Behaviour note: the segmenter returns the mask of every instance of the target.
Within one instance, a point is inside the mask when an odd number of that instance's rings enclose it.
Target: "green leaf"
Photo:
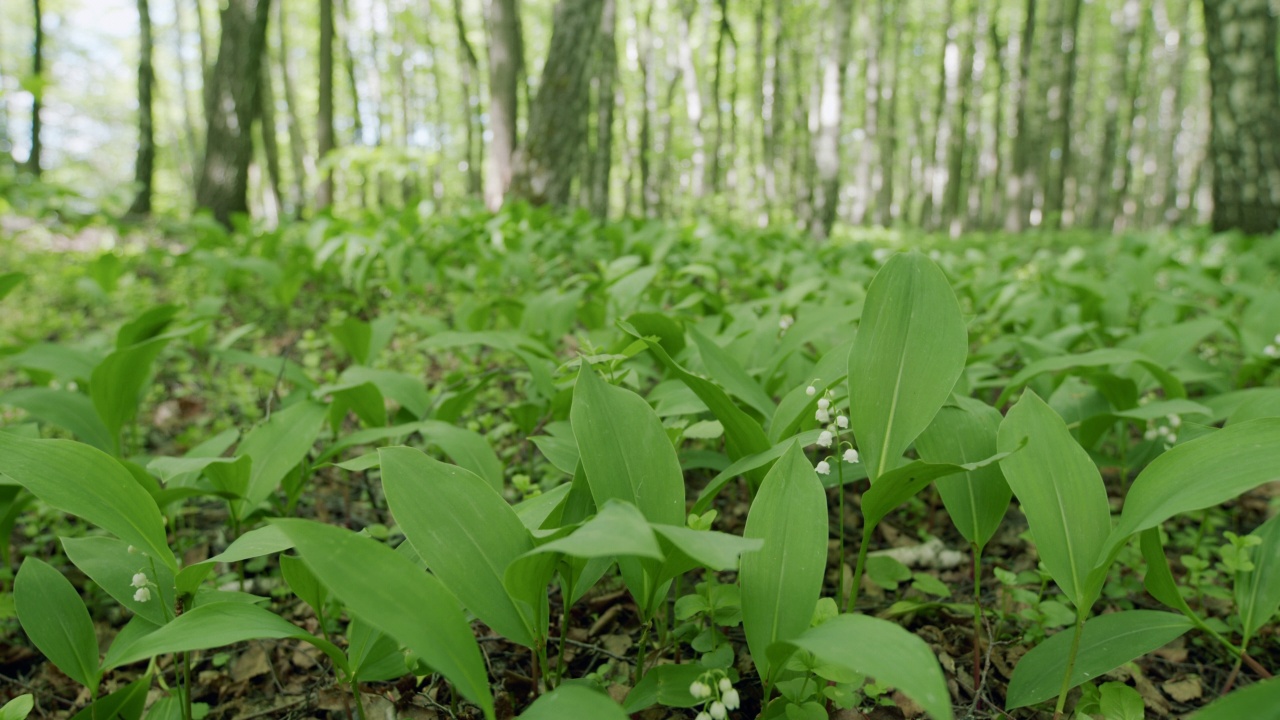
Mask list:
[[[97,700],[74,715],[71,720],[137,720],[142,717],[151,683],[152,677],[147,674],[110,694]],[[155,706],[148,714],[148,720],[155,715]],[[161,700],[156,706],[165,701]]]
[[[579,373],[570,413],[571,421],[593,498],[599,507],[612,498],[634,504],[648,521],[670,525],[681,525],[684,520],[684,482],[676,453],[657,415],[649,405],[635,393],[609,385],[602,381],[590,366],[584,363]]]
[[[21,566],[14,581],[14,600],[19,620],[29,639],[52,663],[67,675],[95,693],[101,677],[96,636],[87,608],[70,582],[56,569],[36,557],[27,557]]]
[[[1145,720],[1145,708],[1142,696],[1134,689],[1122,683],[1116,682],[1109,682],[1102,685],[1100,689],[1100,708],[1102,713],[1107,720]]]
[[[1025,441],[1027,447],[1001,461],[1005,478],[1022,507],[1042,561],[1055,581],[1080,612],[1087,612],[1102,584],[1089,576],[1099,561],[1111,524],[1109,506],[1101,476],[1086,451],[1076,443],[1060,417],[1033,392],[1027,391],[1002,421],[998,434],[998,449],[1009,453]]]
[[[309,454],[328,414],[326,405],[305,400],[274,413],[271,418],[248,433],[237,448],[236,455],[252,457],[252,470],[244,499],[236,504],[236,513],[244,518],[276,490],[286,475]]]
[[[705,701],[693,697],[688,690],[691,684],[707,671],[701,664],[683,663],[659,665],[647,671],[642,679],[626,696],[623,707],[625,712],[630,715],[641,711],[658,704],[668,707],[685,708],[701,705]]]
[[[826,496],[814,470],[798,444],[793,443],[765,477],[750,508],[743,537],[764,540],[761,550],[742,557],[739,579],[742,590],[743,625],[750,652],[761,677],[770,683],[777,670],[766,653],[767,648],[777,642],[794,639],[807,629],[820,593],[827,556],[827,511]]]
[[[34,708],[34,696],[28,693],[13,698],[0,708],[0,720],[24,720]],[[7,276],[0,276],[0,300],[8,290],[3,288],[4,278],[14,275],[22,275],[19,273],[11,273]]]
[[[708,510],[718,494],[726,485],[736,477],[770,465],[787,451],[793,443],[804,447],[815,443],[821,431],[815,429],[787,438],[763,452],[741,458],[717,474],[703,489],[690,512],[696,514],[703,514]]]
[[[535,547],[531,536],[508,503],[480,477],[461,468],[439,462],[412,448],[380,448],[382,481],[389,506],[409,541],[431,570],[458,599],[483,622],[512,641],[530,648],[547,633],[539,622],[545,602],[545,587],[522,589],[523,608],[502,583],[507,565]]]
[[[1159,648],[1191,629],[1194,623],[1182,615],[1160,611],[1132,610],[1096,616],[1084,624],[1079,649],[1069,682],[1069,688],[1096,678],[1134,659]],[[1006,709],[1010,710],[1045,701],[1059,695],[1074,634],[1073,628],[1055,634],[1030,651],[1019,661],[1009,682]]]
[[[1141,550],[1145,560],[1146,572],[1144,579],[1144,586],[1151,595],[1170,608],[1178,610],[1185,616],[1195,621],[1198,617],[1190,608],[1181,594],[1170,570],[1158,528],[1152,528],[1141,532]]]
[[[1262,542],[1251,551],[1254,569],[1240,574],[1235,581],[1236,606],[1244,629],[1245,645],[1248,639],[1253,637],[1261,627],[1269,622],[1280,608],[1280,516],[1275,516],[1250,533],[1259,537]]]
[[[930,425],[914,442],[921,458],[927,462],[958,464],[973,463],[997,454],[996,438],[1002,418],[998,410],[980,401],[965,397],[957,397],[954,405],[944,406]],[[992,464],[960,475],[936,479],[936,486],[953,524],[965,539],[981,548],[991,539],[1007,512],[1012,493],[999,466]]]
[[[1201,710],[1190,716],[1191,720],[1238,720],[1245,717],[1251,720],[1280,720],[1280,679],[1268,679],[1240,689],[1217,700]]]
[[[397,552],[373,540],[339,528],[297,519],[278,519],[272,521],[295,543],[300,556],[312,571],[351,612],[382,632],[396,639],[451,681],[462,695],[480,706],[489,720],[494,720],[494,708],[486,670],[473,634],[455,599],[440,581]]]
[[[292,592],[306,603],[318,614],[322,611],[328,596],[327,590],[300,558],[292,555],[281,555],[279,559],[282,576]]]
[[[116,350],[109,355],[95,368],[90,380],[90,393],[93,404],[113,441],[113,447],[118,448],[121,430],[135,418],[145,384],[150,376],[152,364],[169,341],[169,337],[162,336],[145,342]]]
[[[957,300],[941,270],[921,253],[910,253],[893,256],[876,275],[868,290],[860,326],[849,357],[850,424],[872,483],[895,466],[911,442],[927,427],[950,394],[965,365],[967,353],[967,333]]]
[[[376,443],[387,438],[401,439],[413,434],[419,434],[431,444],[437,446],[458,465],[485,479],[490,486],[500,492],[503,486],[503,465],[482,435],[438,420],[424,420],[385,428],[370,428],[351,433],[326,448],[316,459],[317,464],[336,456],[348,448]]]
[[[1046,373],[1133,363],[1140,365],[1159,381],[1168,398],[1186,398],[1185,386],[1153,358],[1135,350],[1115,348],[1103,348],[1081,354],[1057,356],[1031,362],[1012,378],[1011,378],[995,404],[1001,407],[1010,396],[1034,377]]]
[[[268,525],[244,533],[234,541],[221,553],[201,562],[183,568],[178,574],[175,580],[179,594],[186,595],[193,594],[203,579],[217,563],[230,563],[285,551],[293,548],[293,542],[280,528]]]
[[[0,395],[0,403],[25,410],[33,419],[65,429],[80,440],[104,452],[111,452],[115,446],[115,439],[99,418],[89,397],[77,392],[43,387],[18,388]]]
[[[771,398],[729,353],[692,326],[688,331],[698,347],[703,363],[711,377],[736,397],[742,400],[767,420],[772,416],[776,408]]]
[[[164,565],[157,563],[153,574],[151,564],[145,556],[128,553],[128,544],[115,538],[98,536],[85,538],[61,538],[62,544],[68,558],[83,572],[114,599],[133,612],[158,625],[164,624],[167,620],[165,609],[174,607],[174,572]],[[131,585],[133,575],[139,572],[146,574],[149,581],[154,582],[156,594],[151,601],[140,603],[133,599],[136,588]]]
[[[1134,534],[1156,526],[1179,514],[1218,505],[1260,485],[1280,478],[1280,418],[1264,418],[1235,424],[1176,446],[1158,457],[1146,467],[1130,487],[1119,522],[1105,544],[1108,555],[1125,543]]]
[[[231,602],[221,602],[202,606],[189,610],[162,627],[140,638],[113,656],[103,669],[107,670],[158,655],[222,647],[253,639],[297,639],[310,643],[324,652],[344,671],[348,669],[345,655],[326,640],[313,636],[270,611],[256,605]]]
[[[7,295],[27,278],[27,274],[20,272],[8,272],[0,274],[0,300],[3,300]]]
[[[80,517],[105,529],[161,561],[173,571],[177,568],[176,560],[168,547],[161,515],[153,499],[122,465],[109,455],[83,444],[64,440],[31,440],[0,432],[0,471],[17,481],[44,502],[57,509]]]
[[[796,649],[812,652],[819,664],[835,665],[850,671],[874,677],[878,684],[896,687],[917,703],[933,718],[949,720],[953,717],[950,695],[942,670],[933,652],[923,640],[895,623],[861,614],[842,614],[770,649],[771,661],[780,666]]]
[[[372,682],[389,680],[401,677],[407,672],[404,655],[396,641],[356,617],[349,624],[346,633],[348,640],[348,654],[352,672],[359,680]]]
[[[628,716],[625,710],[606,695],[588,687],[577,684],[565,684],[539,698],[525,712],[518,716],[518,720],[564,720],[568,718],[589,718],[593,720],[627,720]]]
[[[558,552],[575,557],[587,558],[606,557],[642,557],[660,560],[664,557],[650,525],[632,504],[618,501],[608,501],[597,515],[567,536],[544,544],[535,549],[534,553]]]
[[[916,460],[890,470],[883,475],[862,495],[862,510],[865,528],[874,527],[890,512],[915,495],[931,482],[953,475],[985,469],[999,462],[1020,449],[1020,445],[1009,452],[1002,452],[975,462],[963,464],[937,464]]]
[[[697,567],[705,567],[715,571],[725,571],[738,569],[739,557],[745,553],[757,551],[763,546],[763,540],[746,538],[722,532],[694,530],[687,527],[652,524],[652,528],[660,543],[667,561],[659,579],[673,578]]]

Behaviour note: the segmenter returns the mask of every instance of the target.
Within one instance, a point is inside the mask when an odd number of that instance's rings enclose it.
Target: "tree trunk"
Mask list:
[[[947,169],[942,206],[943,221],[950,224],[950,232],[955,237],[962,228],[965,215],[963,204],[964,172],[968,135],[970,97],[974,68],[975,46],[977,40],[980,4],[977,0],[971,0],[971,11],[964,28],[958,31],[965,34],[965,45],[959,60],[958,76],[956,80],[955,117],[951,125],[947,151]]]
[[[1211,92],[1211,130],[1210,153],[1213,169],[1213,203],[1212,226],[1217,232],[1235,228],[1247,233],[1272,233],[1280,222],[1280,82],[1276,70],[1277,25],[1266,0],[1203,0]]]
[[[208,125],[205,156],[196,194],[196,207],[212,211],[218,221],[230,227],[232,214],[247,212],[248,167],[253,151],[252,126],[258,102],[260,72],[271,0],[229,0],[221,15],[221,36],[217,61],[210,76],[212,88],[206,94],[210,101],[205,111]]]
[[[349,85],[352,105],[353,143],[359,145],[364,143],[364,131],[359,88],[355,66],[356,62],[353,40],[355,34],[352,30],[352,24],[348,0],[339,0],[342,4],[342,26],[336,29],[338,35],[344,39],[344,63],[346,78]]]
[[[516,0],[487,0],[486,24],[488,32],[489,88],[489,126],[491,133],[488,169],[485,180],[485,204],[492,212],[500,207],[510,186],[512,173],[512,158],[517,144],[518,82],[522,61],[519,17]]]
[[[259,105],[258,117],[263,151],[267,172],[264,194],[264,206],[269,212],[268,222],[273,225],[278,223],[283,210],[280,159],[277,134],[275,99],[271,78],[269,62],[263,62],[260,69],[261,74],[258,97]],[[270,52],[265,53],[265,57],[269,60]]]
[[[481,138],[477,137],[476,127],[479,100],[476,84],[478,80],[479,70],[477,57],[467,37],[467,31],[463,11],[462,0],[454,0],[453,5],[459,52],[459,74],[460,88],[463,100],[462,105],[465,134],[465,159],[468,196],[478,196],[482,194],[480,164]]]
[[[26,167],[31,174],[38,178],[41,174],[41,116],[43,85],[43,54],[44,36],[41,0],[33,0],[34,20],[34,34],[32,50],[32,75],[36,82],[36,87],[32,95],[30,149]]]
[[[1065,206],[1065,194],[1066,182],[1071,170],[1072,122],[1074,87],[1078,69],[1077,56],[1077,37],[1082,0],[1067,0],[1065,17],[1058,36],[1062,68],[1060,73],[1055,75],[1056,85],[1047,93],[1053,102],[1053,110],[1049,118],[1056,121],[1056,129],[1058,134],[1056,152],[1050,152],[1050,183],[1046,189],[1044,214],[1046,225],[1053,228],[1061,228]]]
[[[1006,215],[1004,224],[1006,231],[1014,232],[1022,230],[1028,221],[1031,204],[1031,195],[1036,178],[1032,157],[1035,143],[1029,118],[1031,99],[1031,67],[1037,0],[1027,0],[1024,25],[1019,42],[1019,71],[1013,87],[1015,114],[1015,135],[1013,143],[1012,170],[1006,188]]]
[[[187,63],[183,52],[186,34],[183,9],[188,0],[174,0],[175,45],[174,50],[178,65],[179,88],[184,121],[183,130],[186,149],[180,167],[183,179],[190,192],[194,193],[195,172],[203,152],[198,143],[196,128],[196,112],[192,106]],[[201,79],[205,68],[200,67]]]
[[[706,166],[706,156],[705,139],[702,128],[704,104],[693,57],[691,33],[691,22],[694,5],[689,2],[679,16],[678,50],[679,69],[683,82],[686,110],[692,147],[692,155],[690,177],[690,187],[692,198],[701,199],[705,192]]]
[[[887,110],[878,114],[879,122],[875,128],[880,146],[878,163],[880,176],[876,199],[875,223],[884,227],[890,226],[894,218],[894,191],[896,152],[898,133],[898,117],[896,113],[902,68],[903,31],[907,7],[902,4],[878,0],[878,27],[882,33],[887,26],[890,9],[894,19],[893,44],[894,50],[889,69],[890,74],[887,83]]]
[[[958,39],[951,32],[954,15],[955,0],[946,0],[944,19],[942,26],[945,39],[939,65],[939,74],[933,116],[935,121],[927,155],[924,189],[925,193],[920,216],[920,225],[928,229],[935,229],[941,224],[941,211],[945,186],[945,174],[946,154],[951,135],[954,131],[954,122],[947,109],[956,105],[959,82],[959,50]]]
[[[318,110],[317,125],[317,161],[323,166],[326,158],[335,148],[334,108],[333,91],[334,58],[333,47],[335,31],[333,9],[333,0],[319,0],[320,13]],[[324,210],[333,203],[333,171],[327,167],[321,171],[321,180],[316,192],[315,204],[316,210]],[[286,83],[286,98],[291,94]],[[295,142],[291,132],[291,146]],[[283,61],[288,67],[288,58]]]
[[[825,57],[822,80],[821,98],[819,103],[817,130],[814,140],[814,159],[818,177],[815,186],[813,215],[809,230],[820,239],[828,238],[835,221],[839,202],[841,152],[839,138],[843,115],[843,99],[850,48],[849,38],[852,13],[852,0],[834,0],[831,15],[831,36]]]
[[[608,217],[611,167],[612,163],[612,141],[613,113],[615,104],[614,89],[617,72],[616,25],[616,11],[615,0],[602,0],[602,11],[596,72],[597,78],[596,141],[590,172],[591,181],[588,202],[592,214],[600,218]]]
[[[136,193],[128,212],[129,215],[141,216],[150,215],[155,161],[155,146],[153,126],[153,92],[154,72],[152,63],[153,47],[152,31],[148,0],[138,0],[137,4],[139,16],[140,40],[140,51],[138,71],[139,124],[139,142],[135,168]]]
[[[1119,230],[1130,224],[1132,215],[1138,210],[1130,196],[1131,184],[1141,160],[1138,139],[1145,120],[1142,116],[1144,92],[1144,84],[1146,79],[1152,18],[1148,3],[1144,3],[1141,9],[1141,21],[1138,32],[1137,64],[1131,78],[1127,79],[1128,85],[1126,93],[1127,114],[1119,142],[1121,152],[1120,177],[1114,187],[1115,214],[1112,229]]]
[[[884,90],[884,51],[887,40],[882,3],[866,3],[861,6],[858,20],[859,34],[866,46],[865,57],[863,123],[864,140],[856,168],[853,200],[849,221],[853,225],[865,225],[876,191],[876,185],[883,177],[877,169],[879,163],[878,152],[879,146],[875,135],[880,124],[881,100]]]
[[[651,169],[651,156],[653,148],[653,118],[657,111],[657,68],[654,50],[652,22],[654,1],[650,0],[644,14],[643,24],[638,21],[638,51],[641,63],[642,83],[642,112],[637,155],[638,159],[640,205],[642,213],[645,217],[651,217],[660,203],[660,195],[655,176]]]
[[[724,140],[724,119],[720,101],[721,95],[722,75],[724,67],[724,50],[726,39],[736,46],[728,16],[727,0],[717,0],[719,15],[718,32],[715,47],[715,60],[712,81],[712,101],[714,116],[714,131],[708,169],[708,184],[713,194],[719,193],[721,186],[721,165]]]
[[[530,119],[524,145],[515,156],[512,193],[536,205],[566,206],[582,152],[589,104],[589,59],[600,25],[603,7],[599,0],[560,0],[555,9],[551,42],[538,90],[530,111]]]

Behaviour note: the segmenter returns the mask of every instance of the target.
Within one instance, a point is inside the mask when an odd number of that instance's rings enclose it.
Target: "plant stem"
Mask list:
[[[839,548],[837,590],[837,607],[844,606],[844,573],[846,545],[846,537],[844,523],[845,519],[843,471],[843,460],[839,459],[837,463],[838,486],[837,484],[838,504]]]
[[[982,549],[975,541],[971,546],[973,562],[972,574],[973,580],[974,616],[973,637],[973,684],[975,696],[975,712],[980,706],[981,699],[978,693],[981,680],[981,635],[983,615],[980,597],[980,566]]]
[[[1076,622],[1072,644],[1068,657],[1062,684],[1055,709],[1054,720],[1059,720],[1063,712],[1067,695],[1071,687],[1071,679],[1080,644],[1085,619],[1086,611],[1078,609]]]
[[[872,533],[873,527],[864,526],[859,552],[855,567],[850,595],[844,612],[852,612],[855,608],[860,586],[861,579],[864,569]]]
[[[184,686],[182,695],[184,699],[183,716],[185,720],[193,720],[192,687],[190,669],[190,652],[185,650],[182,654],[183,686]]]
[[[633,687],[638,686],[644,675],[644,669],[647,657],[648,636],[650,631],[650,621],[646,620],[642,627],[642,631],[638,645],[637,652]]]

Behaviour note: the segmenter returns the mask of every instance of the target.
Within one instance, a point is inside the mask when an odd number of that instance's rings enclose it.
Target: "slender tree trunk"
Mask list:
[[[694,8],[693,4],[687,4],[679,19],[678,49],[679,67],[682,79],[692,147],[692,164],[690,174],[690,187],[692,196],[697,200],[705,195],[706,164],[706,144],[702,127],[704,114],[704,105],[693,55],[691,33],[691,19]]]
[[[512,184],[512,193],[535,204],[566,205],[583,150],[589,105],[589,57],[600,28],[603,7],[599,0],[560,0],[555,9],[551,42],[538,91],[530,111],[530,119],[524,147],[517,153]]]
[[[779,177],[782,166],[781,155],[778,150],[778,138],[781,132],[785,107],[783,103],[782,62],[784,55],[783,34],[784,26],[783,22],[784,0],[774,0],[774,11],[771,21],[774,41],[764,66],[761,132],[762,161],[764,168],[765,216],[772,221],[780,198]],[[761,15],[765,14],[763,4],[768,0],[762,0]]]
[[[1019,70],[1013,88],[1015,121],[1012,172],[1007,183],[1005,229],[1012,232],[1021,231],[1028,222],[1032,194],[1036,180],[1035,167],[1033,157],[1036,142],[1030,120],[1032,51],[1036,21],[1037,0],[1026,0],[1025,20],[1019,42]]]
[[[597,40],[599,47],[596,65],[597,87],[596,142],[590,168],[589,209],[598,218],[607,218],[609,209],[610,180],[612,161],[613,117],[616,100],[614,93],[617,68],[616,27],[616,11],[615,0],[602,0],[600,35]]]
[[[192,93],[188,77],[188,66],[182,51],[185,46],[186,33],[183,8],[188,0],[174,0],[175,36],[175,45],[174,50],[178,66],[179,90],[181,94],[185,148],[181,165],[182,176],[190,191],[194,194],[194,188],[196,168],[202,155],[196,131],[197,121],[191,100]],[[203,80],[203,66],[200,71]]]
[[[995,64],[996,74],[995,88],[997,97],[993,105],[994,116],[990,129],[991,176],[989,189],[984,185],[983,208],[980,214],[983,226],[989,228],[997,227],[999,218],[1003,216],[1004,180],[1005,154],[1003,150],[1002,138],[1005,130],[1005,104],[1002,97],[1008,81],[1005,51],[1007,42],[1000,35],[997,12],[993,10],[990,17],[989,33],[991,46],[990,61]]]
[[[1058,136],[1056,153],[1051,153],[1050,183],[1045,193],[1045,218],[1047,226],[1055,228],[1061,227],[1063,223],[1066,183],[1071,170],[1073,100],[1075,96],[1074,87],[1078,71],[1077,54],[1077,36],[1081,11],[1081,0],[1066,0],[1066,16],[1060,29],[1059,40],[1063,67],[1062,72],[1056,79],[1058,83],[1048,94],[1054,101],[1054,111],[1051,115],[1052,120],[1056,114]]]
[[[959,52],[958,37],[953,36],[951,32],[953,22],[955,0],[947,0],[942,27],[946,38],[939,64],[939,74],[933,115],[935,122],[926,159],[925,194],[920,217],[920,225],[927,229],[936,229],[941,223],[941,212],[946,181],[945,176],[946,159],[945,155],[954,129],[954,123],[948,112],[948,108],[955,106],[959,87]]]
[[[880,163],[878,156],[879,144],[875,137],[880,121],[885,72],[884,51],[887,40],[887,34],[879,1],[874,5],[867,1],[860,8],[858,24],[860,30],[858,35],[863,38],[866,48],[865,78],[863,117],[863,128],[865,140],[861,145],[862,150],[856,166],[853,201],[849,218],[851,225],[864,225],[883,174],[877,169]]]
[[[719,15],[718,31],[715,46],[715,59],[712,80],[712,100],[714,124],[714,131],[711,149],[709,154],[710,160],[708,167],[708,185],[714,195],[721,191],[722,181],[721,163],[724,143],[724,114],[721,107],[721,90],[724,67],[725,39],[736,45],[728,15],[727,0],[717,0]]]
[[[893,39],[893,55],[889,70],[887,98],[887,111],[880,113],[876,130],[880,146],[878,166],[880,177],[877,193],[875,223],[886,228],[893,223],[895,196],[895,168],[899,118],[896,114],[902,69],[903,30],[907,9],[906,5],[886,0],[878,0],[878,27],[882,33],[887,26],[890,11],[894,22]]]
[[[852,13],[852,0],[834,0],[831,9],[831,35],[823,68],[821,96],[818,113],[817,131],[814,140],[814,160],[817,171],[817,182],[815,186],[813,216],[809,230],[820,239],[828,238],[836,218],[839,203],[841,155],[839,139],[843,116],[843,99],[850,48],[849,38]]]
[[[955,114],[948,140],[947,157],[947,168],[942,206],[942,221],[951,224],[950,232],[953,236],[958,235],[963,226],[964,210],[963,206],[964,172],[966,153],[970,98],[974,68],[975,47],[978,31],[980,4],[977,0],[971,0],[971,11],[964,28],[959,31],[965,35],[965,45],[959,57],[958,77],[955,82]]]
[[[335,30],[333,0],[319,0],[319,63],[317,135],[317,161],[324,167],[326,158],[335,148],[334,107],[334,42]],[[321,172],[321,179],[316,191],[315,206],[318,211],[326,209],[333,203],[333,172],[326,166]],[[286,80],[286,99],[292,94],[289,88],[290,83]],[[295,153],[295,166],[298,165],[296,158],[302,155],[300,151]],[[291,129],[291,145],[296,143]],[[288,62],[287,56],[284,61],[287,74]],[[282,55],[284,30],[282,26]],[[294,108],[294,103],[290,100],[289,105]],[[301,140],[299,128],[297,140]],[[302,169],[295,167],[295,172]]]
[[[0,100],[0,163],[7,167],[13,166],[12,146],[9,133],[9,113],[7,101]],[[3,32],[8,29],[0,26],[0,47],[4,47]],[[5,74],[4,68],[0,65],[0,78]]]
[[[209,36],[202,0],[191,0],[196,18],[202,88],[205,95],[205,102],[206,108],[208,103],[207,94],[211,85],[210,76],[213,70],[214,63],[211,58],[212,54],[209,47]],[[184,2],[187,0],[178,0]]]
[[[1131,197],[1133,179],[1138,171],[1141,160],[1140,144],[1141,126],[1146,123],[1143,116],[1144,84],[1146,79],[1152,19],[1149,4],[1144,2],[1141,7],[1141,16],[1138,32],[1137,62],[1131,77],[1127,79],[1128,85],[1126,94],[1127,114],[1119,142],[1122,157],[1120,163],[1120,177],[1114,188],[1115,217],[1113,223],[1114,229],[1119,230],[1129,226],[1138,207]]]
[[[267,172],[264,194],[265,198],[264,205],[271,212],[270,222],[277,224],[283,210],[281,173],[277,131],[275,99],[271,78],[270,62],[262,62],[258,99],[260,104],[258,116],[264,156]]]
[[[522,62],[521,49],[520,25],[516,0],[487,0],[486,24],[488,32],[489,88],[489,126],[491,133],[488,170],[485,181],[485,202],[490,211],[496,211],[501,205],[510,186],[512,173],[512,160],[517,141],[518,97],[518,80]]]
[[[476,127],[479,101],[477,84],[479,73],[479,69],[477,57],[467,37],[467,31],[463,11],[462,0],[454,0],[453,5],[459,52],[459,79],[463,103],[465,138],[465,159],[467,183],[467,196],[481,196],[480,146],[481,139],[476,131]]]
[[[154,71],[152,62],[153,48],[152,28],[148,0],[137,0],[139,17],[140,39],[140,50],[138,72],[139,124],[139,142],[135,168],[136,193],[128,212],[129,215],[141,216],[150,215],[156,150],[153,126],[153,93]]]
[[[1115,178],[1116,156],[1119,132],[1120,104],[1128,96],[1129,84],[1128,79],[1133,38],[1136,34],[1141,13],[1141,0],[1125,0],[1124,4],[1112,13],[1111,23],[1118,33],[1111,68],[1111,87],[1104,104],[1103,131],[1094,185],[1097,196],[1094,202],[1091,225],[1097,228],[1110,228],[1114,220],[1116,209],[1114,198],[1119,178]]]
[[[44,67],[43,58],[44,33],[41,0],[33,0],[34,20],[34,35],[32,49],[32,76],[36,79],[37,89],[32,94],[30,149],[26,167],[31,174],[38,178],[42,173],[41,160],[42,147],[41,138],[41,117]]]
[[[1210,151],[1213,167],[1213,229],[1220,231],[1236,228],[1247,233],[1272,233],[1280,223],[1280,80],[1277,76],[1277,26],[1267,0],[1203,0],[1210,73],[1212,122]]]
[[[206,109],[208,124],[205,157],[196,194],[196,207],[212,211],[216,219],[230,227],[232,214],[247,212],[248,167],[253,153],[252,126],[258,103],[260,68],[264,51],[270,4],[270,0],[229,0],[222,13],[222,28],[218,59],[211,75],[212,87],[207,94],[211,100]]]
[[[1162,219],[1165,224],[1171,226],[1176,225],[1181,220],[1181,210],[1178,202],[1181,159],[1188,154],[1183,149],[1189,123],[1185,117],[1186,107],[1186,72],[1190,56],[1190,23],[1193,2],[1186,0],[1178,4],[1182,5],[1182,18],[1176,30],[1175,56],[1171,73],[1171,87],[1167,89],[1162,97],[1161,115],[1168,118],[1167,143],[1165,154],[1166,169]]]
[[[637,155],[640,187],[640,206],[642,214],[646,217],[652,217],[655,209],[660,204],[660,197],[651,168],[651,155],[653,151],[653,118],[657,111],[656,103],[657,95],[657,68],[654,50],[652,22],[653,10],[653,1],[651,0],[645,10],[643,21],[637,20],[638,30],[638,52],[641,62],[642,112]]]
[[[353,143],[359,145],[364,143],[364,136],[363,115],[361,109],[361,101],[356,69],[356,56],[354,48],[354,35],[348,0],[338,0],[342,5],[342,25],[337,30],[337,34],[343,38],[344,46],[344,63],[346,78],[349,85],[352,105]]]

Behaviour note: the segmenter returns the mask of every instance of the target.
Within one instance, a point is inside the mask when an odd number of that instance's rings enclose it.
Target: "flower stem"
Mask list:
[[[1067,663],[1054,714],[1054,720],[1060,720],[1064,709],[1067,695],[1071,688],[1071,680],[1081,640],[1086,611],[1077,609],[1077,617],[1072,644],[1067,660]]]

